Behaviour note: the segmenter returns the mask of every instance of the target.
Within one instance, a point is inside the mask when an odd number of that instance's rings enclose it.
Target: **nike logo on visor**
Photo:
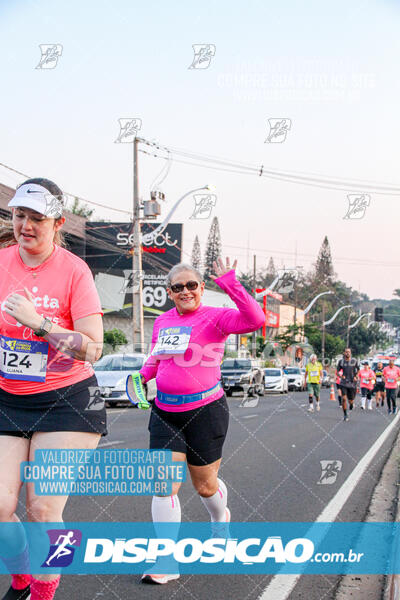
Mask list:
[[[29,193],[42,193],[41,191],[31,190],[26,190],[28,194]]]

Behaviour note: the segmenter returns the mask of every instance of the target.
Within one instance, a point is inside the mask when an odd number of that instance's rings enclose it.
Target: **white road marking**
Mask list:
[[[358,483],[377,452],[398,423],[400,414],[398,414],[391,423],[382,433],[368,451],[359,462],[355,468],[322,512],[317,518],[315,522],[333,522],[336,518]],[[288,600],[294,588],[302,574],[288,575],[284,575],[276,574],[257,600]],[[308,537],[306,533],[304,537]]]
[[[243,416],[243,419],[247,419],[256,417],[259,415],[253,414],[251,415],[247,415]]]
[[[116,441],[103,442],[105,443],[98,444],[97,448],[98,447],[104,447],[119,444],[125,442],[122,440],[114,440]]]

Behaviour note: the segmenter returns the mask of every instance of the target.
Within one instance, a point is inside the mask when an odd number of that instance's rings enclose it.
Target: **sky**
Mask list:
[[[210,184],[216,185],[216,203],[207,219],[193,218],[194,200],[190,195],[178,207],[171,221],[184,223],[183,258],[189,261],[196,233],[203,251],[213,215],[219,217],[224,255],[238,258],[240,271],[252,267],[254,254],[261,270],[273,256],[276,266],[312,268],[325,234],[330,242],[335,272],[347,284],[373,298],[391,298],[394,289],[400,287],[400,260],[397,242],[400,207],[397,189],[390,195],[381,193],[383,185],[400,188],[398,165],[400,132],[399,105],[400,4],[395,0],[336,2],[282,0],[279,4],[268,0],[181,2],[110,0],[85,1],[3,0],[0,4],[2,94],[0,163],[30,176],[42,176],[55,180],[63,190],[108,208],[96,207],[96,217],[117,221],[128,220],[132,205],[132,144],[115,142],[119,134],[119,119],[141,119],[140,137],[170,149],[182,149],[196,156],[206,155],[274,171],[295,172],[299,175],[354,182],[339,189],[304,185],[244,172],[207,168],[176,154],[166,162],[167,152],[142,143],[139,155],[139,188],[141,197],[146,200],[162,169],[169,163],[169,172],[160,186],[167,199],[162,204],[162,217],[186,192]],[[212,44],[216,49],[207,69],[191,68],[194,44]],[[62,49],[54,69],[37,68],[41,57],[40,44],[58,44]],[[291,122],[285,138],[276,143],[266,141],[270,132],[269,119]],[[348,219],[349,198],[368,193],[366,209]],[[25,178],[0,166],[0,182],[13,187]]]

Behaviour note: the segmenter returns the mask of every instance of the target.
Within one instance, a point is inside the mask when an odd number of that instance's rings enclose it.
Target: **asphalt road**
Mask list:
[[[239,394],[229,399],[231,414],[230,425],[220,474],[228,486],[228,502],[232,515],[232,521],[314,521],[322,511],[357,464],[360,459],[394,418],[383,409],[365,412],[358,408],[350,413],[350,421],[345,424],[337,402],[329,401],[329,389],[322,392],[320,412],[307,413],[307,393],[294,391],[284,395],[268,395],[260,399],[257,407],[242,408]],[[209,600],[210,598],[252,600],[259,598],[271,580],[271,576],[224,575],[216,576],[202,575],[182,576],[180,580],[164,586],[142,585],[138,575],[108,576],[64,576],[56,596],[57,600],[68,600],[72,598],[124,600],[128,598],[143,599],[170,598],[176,600]],[[65,521],[151,521],[150,497],[98,497],[70,497],[64,513]],[[108,409],[109,434],[100,445],[115,448],[147,448],[147,425],[149,414],[138,409]],[[376,455],[371,465],[340,513],[338,519],[344,521],[363,521],[372,492],[396,435],[394,431]],[[338,576],[302,576],[290,596],[290,600],[333,600]],[[207,514],[189,481],[181,487],[182,521],[207,521]],[[329,480],[329,484],[320,484],[322,473],[320,460],[342,464],[335,481]],[[7,589],[8,579],[4,575],[0,579],[1,589]]]

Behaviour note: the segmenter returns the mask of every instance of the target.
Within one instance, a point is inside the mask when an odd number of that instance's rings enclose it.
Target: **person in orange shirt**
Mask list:
[[[103,330],[101,305],[90,270],[84,261],[62,247],[61,229],[64,223],[62,191],[55,183],[43,178],[27,180],[18,187],[8,206],[12,209],[12,223],[2,221],[0,230],[0,383],[0,522],[13,522],[20,526],[11,557],[1,557],[12,576],[11,586],[2,600],[52,600],[60,579],[57,573],[30,575],[29,554],[24,529],[16,513],[21,489],[20,466],[22,461],[33,461],[36,449],[96,449],[101,436],[107,434],[105,405],[97,402],[99,389],[92,365],[102,354]],[[62,515],[68,496],[44,496],[35,494],[34,482],[27,482],[26,490],[27,520],[34,522],[63,522]]]

